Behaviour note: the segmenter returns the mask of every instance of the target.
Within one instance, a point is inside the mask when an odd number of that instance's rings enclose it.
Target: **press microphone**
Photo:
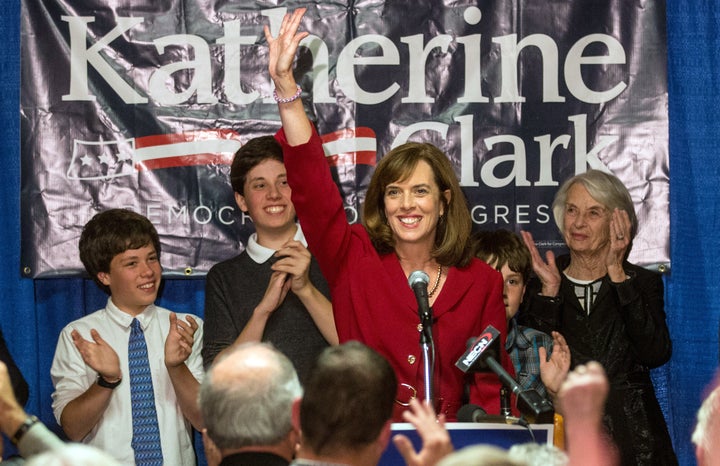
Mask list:
[[[429,282],[429,278],[428,274],[421,270],[416,270],[409,275],[408,282],[414,292],[418,306],[418,311],[422,323],[431,322],[432,318],[431,310],[429,304],[428,292],[427,290]]]
[[[507,387],[503,385],[500,390],[500,411],[501,415],[512,415],[511,408],[511,400],[510,393]]]
[[[502,423],[510,425],[520,425],[524,427],[528,427],[528,423],[524,419],[515,417],[510,415],[488,415],[484,409],[479,406],[472,404],[467,404],[462,406],[461,406],[457,413],[457,418],[458,422],[485,423]]]
[[[467,404],[460,407],[457,413],[457,418],[458,422],[468,422],[479,423],[487,416],[487,412],[479,406],[472,404]]]
[[[457,360],[456,365],[463,373],[482,371],[488,369],[497,375],[502,383],[516,395],[518,408],[522,415],[533,423],[552,423],[554,418],[554,409],[549,401],[545,399],[534,389],[524,390],[519,384],[501,365],[497,359],[500,333],[490,324],[479,337],[471,341],[465,353]]]

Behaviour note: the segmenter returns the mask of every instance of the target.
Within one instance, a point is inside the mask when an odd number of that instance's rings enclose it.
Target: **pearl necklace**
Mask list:
[[[437,277],[435,282],[432,288],[428,293],[428,297],[432,297],[433,295],[436,291],[439,285],[442,274],[442,265],[439,265],[438,270]]]

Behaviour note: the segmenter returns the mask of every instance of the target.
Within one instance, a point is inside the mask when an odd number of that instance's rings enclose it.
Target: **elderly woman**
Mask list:
[[[471,220],[463,194],[448,158],[434,145],[418,143],[404,144],[385,155],[377,166],[367,192],[362,226],[348,224],[339,192],[333,181],[319,139],[305,113],[292,72],[292,65],[297,45],[306,33],[296,33],[303,12],[301,8],[285,18],[276,39],[265,30],[270,49],[270,73],[276,88],[276,97],[283,128],[275,137],[281,142],[294,205],[309,246],[330,286],[335,320],[340,341],[358,340],[378,351],[390,361],[398,378],[396,421],[401,419],[402,410],[414,396],[424,400],[424,363],[420,343],[420,321],[417,302],[407,280],[412,271],[421,270],[429,275],[428,294],[433,316],[432,330],[435,353],[433,400],[439,412],[452,421],[463,400],[466,381],[470,383],[470,401],[481,406],[489,413],[499,413],[500,380],[493,374],[476,374],[471,381],[454,364],[465,351],[468,339],[478,336],[490,324],[504,335],[506,331],[501,276],[473,256],[469,243]],[[499,350],[501,362],[508,372],[514,373],[506,352]]]
[[[627,262],[627,257],[637,229],[637,220],[629,192],[615,176],[596,170],[591,170],[566,181],[557,193],[553,205],[555,222],[562,233],[570,254],[556,258],[549,251],[544,262],[528,232],[523,232],[523,238],[531,251],[536,279],[529,282],[521,319],[525,324],[546,332],[559,331],[564,335],[570,348],[573,367],[595,360],[604,366],[611,385],[606,408],[605,424],[620,450],[622,465],[673,465],[677,463],[664,418],[654,392],[649,370],[667,362],[671,355],[671,342],[665,320],[662,279],[660,275]]]

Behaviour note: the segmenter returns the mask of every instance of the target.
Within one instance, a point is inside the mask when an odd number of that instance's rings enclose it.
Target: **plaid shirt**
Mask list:
[[[548,357],[552,354],[553,340],[549,335],[534,329],[517,324],[516,319],[512,318],[508,323],[508,334],[505,347],[510,356],[515,369],[517,381],[524,389],[534,389],[544,398],[549,399],[547,391],[540,377],[540,359],[538,348],[542,346],[546,348]]]

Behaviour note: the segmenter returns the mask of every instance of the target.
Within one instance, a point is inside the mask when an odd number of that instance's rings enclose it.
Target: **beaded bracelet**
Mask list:
[[[302,90],[300,86],[301,85],[296,84],[297,88],[297,89],[296,93],[292,96],[288,98],[280,98],[277,93],[277,89],[274,89],[272,94],[274,99],[277,103],[288,103],[292,102],[296,100],[301,96]]]

